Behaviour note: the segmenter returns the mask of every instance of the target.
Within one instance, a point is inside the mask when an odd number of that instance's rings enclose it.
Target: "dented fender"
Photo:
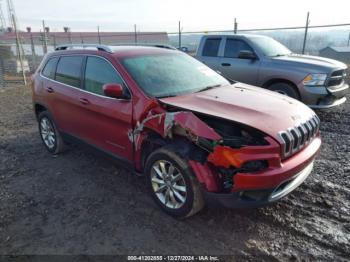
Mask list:
[[[210,127],[191,112],[184,111],[176,112],[166,112],[156,113],[151,110],[148,114],[142,121],[137,123],[135,129],[129,131],[128,137],[134,144],[136,165],[139,170],[141,167],[141,149],[143,141],[148,137],[147,132],[152,131],[158,134],[164,138],[173,138],[173,135],[176,134],[188,137],[193,142],[199,137],[215,141],[220,141],[222,138],[214,129]]]
[[[137,123],[135,129],[129,131],[129,139],[134,143],[136,168],[142,170],[141,158],[142,160],[142,144],[148,137],[150,132],[154,132],[164,138],[172,139],[175,135],[179,135],[185,137],[190,141],[201,147],[198,139],[203,138],[213,142],[213,147],[207,150],[208,154],[206,163],[199,163],[189,158],[189,163],[199,182],[204,185],[207,191],[212,192],[216,192],[220,191],[219,174],[217,168],[241,168],[244,163],[255,160],[264,160],[268,161],[270,167],[272,166],[277,167],[281,165],[280,160],[280,147],[274,139],[268,137],[264,138],[269,142],[269,145],[259,146],[247,146],[237,149],[220,144],[223,138],[213,129],[191,112],[185,111],[171,112],[150,110],[146,117],[142,121]]]
[[[182,128],[188,132],[199,137],[206,138],[212,140],[217,141],[222,139],[222,137],[214,131],[214,129],[210,127],[191,112],[164,112],[166,113],[154,114],[149,114],[137,127],[134,131],[134,134],[137,134],[141,132],[146,128],[150,129],[155,131],[163,137],[172,136],[171,132],[173,127],[178,126]]]

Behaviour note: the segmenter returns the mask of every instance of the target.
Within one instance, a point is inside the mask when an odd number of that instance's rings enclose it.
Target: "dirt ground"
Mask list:
[[[194,217],[181,221],[176,220],[163,213],[155,204],[147,192],[143,178],[134,176],[105,157],[81,145],[72,145],[66,153],[55,157],[48,153],[40,140],[31,104],[31,95],[28,87],[14,87],[0,90],[0,254],[155,254],[171,254],[176,255],[191,254],[232,255],[235,259],[279,261],[291,260],[295,261],[310,260],[347,261],[350,257],[350,102],[335,110],[324,112],[317,112],[322,120],[321,127],[323,142],[321,153],[316,161],[314,170],[305,183],[287,197],[276,204],[265,208],[245,210],[235,210],[207,208]]]

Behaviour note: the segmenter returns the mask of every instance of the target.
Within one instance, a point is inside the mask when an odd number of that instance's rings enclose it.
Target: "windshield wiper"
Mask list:
[[[204,91],[215,88],[220,87],[223,85],[221,84],[215,84],[217,85],[212,85],[204,87],[204,88],[199,90],[194,93],[196,93]],[[169,95],[157,96],[155,97],[159,99],[163,98],[174,97],[181,95],[182,94],[167,94]]]
[[[178,96],[176,94],[173,94],[169,95],[157,96],[155,97],[159,99],[164,98],[173,97]]]
[[[278,57],[290,55],[293,53],[286,53],[284,54],[277,54],[270,57]]]
[[[208,90],[219,87],[223,86],[220,84],[215,84],[217,85],[212,85],[204,87],[205,88],[198,90],[200,91],[196,91],[196,93]]]

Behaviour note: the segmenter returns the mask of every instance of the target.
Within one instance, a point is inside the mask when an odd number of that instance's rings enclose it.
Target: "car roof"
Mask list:
[[[262,37],[269,37],[267,36],[256,34],[217,34],[213,35],[215,34],[209,34],[211,35],[206,35],[202,37],[208,38],[215,37],[213,38],[218,37],[230,37],[245,38],[260,37],[264,38]]]

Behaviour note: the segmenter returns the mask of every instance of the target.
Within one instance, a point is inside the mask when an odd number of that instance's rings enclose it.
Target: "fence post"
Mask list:
[[[305,31],[303,43],[302,54],[306,53],[305,52],[305,50],[307,38],[309,23],[309,13],[308,11],[307,16],[305,28]]]
[[[0,59],[0,87],[5,87],[5,83],[3,73],[3,61],[4,60]]]
[[[53,41],[54,49],[56,49],[56,37],[54,33],[53,35]]]
[[[97,28],[98,37],[98,41],[100,45],[101,43],[100,30],[99,25]]]
[[[137,46],[137,27],[135,23],[134,25],[134,41]]]
[[[20,61],[21,71],[22,69],[22,74],[24,85],[26,85],[27,84],[26,79],[24,68],[22,53],[21,44],[19,39],[19,35],[17,29],[17,27],[14,14],[11,15],[16,37],[16,43],[18,52],[18,56]]]
[[[43,50],[45,55],[47,52],[47,38],[45,25],[45,21],[43,20],[42,19],[43,33]]]
[[[36,59],[36,55],[34,42],[32,32],[30,35],[31,44],[32,58],[32,62],[34,66],[35,69],[37,66]]]
[[[234,34],[237,34],[237,30],[238,26],[236,18],[234,20]]]
[[[182,38],[181,33],[181,21],[179,21],[178,24],[178,38],[179,36],[178,43],[178,47],[180,50],[182,46],[181,39],[182,41],[181,36]]]

